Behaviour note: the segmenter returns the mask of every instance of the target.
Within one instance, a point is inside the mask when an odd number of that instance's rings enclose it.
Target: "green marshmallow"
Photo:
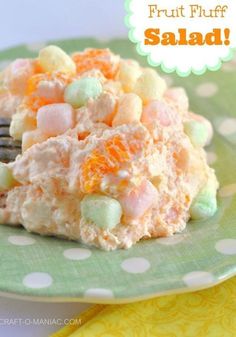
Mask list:
[[[204,147],[207,142],[208,137],[208,133],[207,126],[203,123],[196,121],[188,121],[184,123],[184,132],[187,134],[191,141],[193,145],[197,147],[197,146]]]
[[[0,163],[0,192],[2,192],[7,190],[14,186],[15,182],[16,182],[13,176],[11,171],[7,166],[2,163]]]
[[[111,198],[107,196],[96,194],[92,194],[84,197],[81,203],[81,214],[86,220],[94,222],[98,227],[105,229],[111,229],[121,222],[120,221],[122,214],[122,209],[120,203],[115,199]]]
[[[97,98],[102,92],[102,86],[100,82],[97,78],[87,77],[89,78],[83,78],[75,81],[69,84],[66,88],[64,94],[64,98],[65,102],[71,104],[73,108],[78,108],[85,105],[87,102],[89,98]]]
[[[214,215],[217,210],[217,207],[216,192],[207,186],[203,188],[193,201],[193,202],[190,208],[190,215],[193,220],[199,220],[203,219],[208,218]]]

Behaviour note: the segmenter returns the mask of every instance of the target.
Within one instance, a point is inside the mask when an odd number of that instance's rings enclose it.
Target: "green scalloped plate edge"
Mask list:
[[[212,283],[209,285],[198,287],[176,289],[168,291],[154,293],[152,294],[136,297],[121,299],[118,298],[114,299],[110,299],[93,297],[88,298],[80,297],[59,297],[37,296],[32,296],[24,295],[12,292],[0,292],[0,296],[3,297],[12,299],[25,300],[31,302],[59,303],[64,303],[69,302],[73,303],[77,302],[82,303],[89,303],[93,304],[97,303],[102,304],[124,304],[137,302],[163,296],[182,294],[199,291],[211,288],[217,286],[231,278],[236,276],[236,270],[234,274],[221,279],[216,282]]]

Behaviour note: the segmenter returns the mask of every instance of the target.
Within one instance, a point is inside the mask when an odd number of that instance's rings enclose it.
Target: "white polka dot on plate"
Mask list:
[[[14,245],[23,246],[31,245],[35,243],[35,239],[34,239],[30,237],[18,235],[14,235],[16,236],[9,236],[8,239],[9,242]]]
[[[225,118],[218,126],[218,130],[220,134],[224,136],[228,136],[233,134],[236,133],[236,118]]]
[[[86,259],[90,257],[92,253],[91,252],[89,249],[79,248],[73,248],[69,249],[66,249],[63,253],[64,257],[70,260],[82,260]]]
[[[177,244],[181,242],[185,239],[185,236],[183,235],[176,234],[170,237],[167,237],[159,238],[155,241],[159,244],[166,245],[173,245]]]
[[[214,277],[210,272],[200,271],[192,271],[192,272],[185,274],[183,278],[183,282],[189,287],[199,287],[208,285],[214,282]]]
[[[215,248],[218,252],[223,254],[226,255],[236,255],[236,239],[224,239],[217,241],[217,243],[215,244]]]
[[[121,264],[122,269],[127,272],[130,273],[136,274],[137,273],[145,273],[150,267],[150,263],[147,259],[140,257],[132,257],[134,258],[129,258],[124,260]]]
[[[33,52],[37,52],[41,49],[45,47],[48,44],[45,42],[38,42],[36,43],[31,43],[26,45],[26,47],[29,51]]]
[[[222,65],[222,70],[226,72],[229,72],[236,71],[236,63],[232,61],[231,62],[227,62]]]
[[[89,288],[91,289],[87,289],[84,294],[84,297],[95,298],[114,298],[114,296],[112,290],[103,288]]]
[[[206,82],[206,83],[201,84],[196,87],[196,94],[201,97],[211,97],[215,95],[218,91],[218,86],[214,83],[210,82]]]
[[[234,195],[235,193],[236,195],[236,182],[235,184],[231,184],[221,187],[218,193],[219,196],[222,197],[229,197]]]
[[[34,272],[26,275],[23,280],[23,284],[28,288],[38,289],[43,288],[49,287],[51,285],[53,281],[51,276],[47,273],[41,272]]]
[[[207,163],[210,165],[214,164],[217,160],[217,156],[214,152],[210,151],[207,151]]]

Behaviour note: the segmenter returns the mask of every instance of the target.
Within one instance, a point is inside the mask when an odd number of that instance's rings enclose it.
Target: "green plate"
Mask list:
[[[206,221],[189,223],[186,230],[182,233],[171,238],[149,240],[138,243],[132,249],[107,252],[85,246],[75,242],[29,234],[24,229],[5,226],[0,226],[0,292],[7,295],[51,301],[76,301],[114,303],[129,302],[164,294],[196,290],[214,285],[236,274],[236,102],[236,60],[223,65],[222,69],[217,72],[208,72],[204,75],[198,76],[193,75],[187,78],[181,78],[174,75],[165,75],[168,81],[176,86],[180,85],[186,88],[190,98],[191,109],[209,118],[213,123],[215,130],[213,142],[207,149],[210,164],[215,168],[221,186],[218,199],[219,209],[214,217]],[[69,52],[82,49],[86,47],[109,47],[115,52],[126,58],[136,58],[142,65],[147,65],[145,59],[137,54],[134,45],[127,40],[97,41],[93,39],[81,39],[79,40],[53,41],[47,42],[57,44]],[[32,57],[37,55],[37,51],[44,44],[23,45],[0,52],[0,65],[5,66],[9,61],[19,57]]]

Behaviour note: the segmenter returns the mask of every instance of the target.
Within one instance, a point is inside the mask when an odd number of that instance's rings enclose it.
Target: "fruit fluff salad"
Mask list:
[[[184,88],[168,88],[165,81],[152,68],[143,68],[134,60],[121,58],[107,49],[89,49],[69,55],[56,46],[48,46],[40,51],[37,59],[17,59],[0,74],[0,116],[11,117],[10,133],[13,138],[22,141],[22,154],[13,162],[0,165],[0,184],[1,196],[0,223],[24,226],[28,231],[46,235],[54,235],[78,241],[107,250],[130,247],[141,239],[170,236],[184,229],[189,219],[200,219],[211,217],[217,210],[216,194],[218,183],[213,169],[207,165],[204,147],[212,140],[212,127],[208,119],[189,111],[189,104]]]

